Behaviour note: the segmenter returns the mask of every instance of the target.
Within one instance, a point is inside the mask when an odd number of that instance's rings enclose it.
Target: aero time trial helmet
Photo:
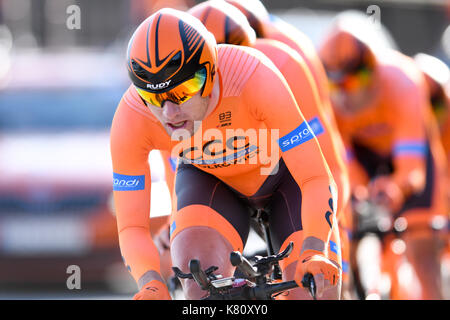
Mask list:
[[[127,52],[127,64],[129,76],[142,99],[154,106],[161,107],[166,100],[181,104],[200,92],[202,97],[206,97],[211,93],[216,72],[217,50],[217,45],[213,35],[209,32],[201,22],[190,14],[173,9],[165,8],[153,14],[141,23],[130,39]]]
[[[264,21],[269,19],[269,14],[267,10],[263,4],[260,0],[226,0],[226,1],[239,9],[246,17],[251,26],[255,30],[257,38],[264,38]]]
[[[193,7],[187,12],[198,18],[215,37],[217,43],[224,43],[237,45],[252,46],[256,39],[255,31],[253,30],[244,14],[235,7],[223,1],[208,0]]]

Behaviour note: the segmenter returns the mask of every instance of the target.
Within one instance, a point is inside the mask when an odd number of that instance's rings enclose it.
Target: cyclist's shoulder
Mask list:
[[[131,145],[130,141],[133,141],[132,145],[144,144],[153,145],[150,141],[155,139],[155,137],[162,137],[157,140],[163,140],[163,135],[159,134],[161,132],[160,126],[157,119],[139,97],[133,85],[130,86],[123,95],[120,101],[113,118],[111,128],[111,145],[117,146],[120,145]],[[157,132],[157,134],[151,134]]]
[[[255,41],[254,48],[255,48],[262,52],[271,59],[275,63],[279,60],[299,60],[302,62],[304,61],[301,55],[294,49],[287,44],[279,40],[266,38],[259,38]]]
[[[246,85],[250,79],[255,78],[259,81],[270,81],[270,70],[268,73],[267,69],[277,72],[279,72],[273,62],[265,55],[260,51],[254,48],[243,46],[230,45],[226,44],[218,45],[218,72],[219,72],[222,84],[222,91],[223,97],[232,96],[239,96],[247,86]]]
[[[158,123],[156,118],[145,104],[138,94],[134,86],[131,84],[124,93],[121,99],[117,108],[115,118],[121,118],[126,116],[123,114],[135,114],[135,116],[142,117],[153,122]]]
[[[259,51],[251,47],[228,44],[219,44],[217,48],[218,50],[218,67],[222,74],[229,72],[235,72],[237,68],[245,68],[240,70],[244,71],[249,68],[253,68],[258,65],[260,61],[263,57]]]
[[[398,51],[390,49],[387,49],[377,56],[377,64],[381,80],[380,83],[384,84],[392,89],[400,89],[413,91],[424,84],[423,76],[418,67],[414,62],[414,60]]]

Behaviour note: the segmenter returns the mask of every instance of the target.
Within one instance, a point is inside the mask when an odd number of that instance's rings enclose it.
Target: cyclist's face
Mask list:
[[[373,95],[376,80],[374,79],[376,74],[372,73],[369,78],[358,79],[357,76],[348,77],[344,83],[344,85],[339,85],[330,82],[330,97],[333,104],[342,111],[348,113],[356,112],[368,105]]]

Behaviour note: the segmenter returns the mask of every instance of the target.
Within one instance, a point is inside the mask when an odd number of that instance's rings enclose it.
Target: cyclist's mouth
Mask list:
[[[184,121],[168,123],[166,124],[173,130],[179,129],[181,128],[185,128],[187,123],[187,120],[184,120]]]

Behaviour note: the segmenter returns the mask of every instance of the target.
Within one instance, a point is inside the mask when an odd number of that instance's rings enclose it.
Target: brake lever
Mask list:
[[[203,290],[208,290],[208,289],[211,285],[211,280],[207,275],[204,270],[201,269],[201,265],[199,260],[195,259],[191,259],[189,263],[189,268],[194,279],[197,283],[202,289]]]
[[[172,267],[172,269],[175,275],[176,276],[181,279],[193,279],[193,278],[192,274],[188,273],[184,273],[177,267]]]
[[[313,299],[313,300],[317,300],[316,295],[316,286],[314,278],[312,274],[310,273],[306,273],[303,277],[302,281],[301,281],[304,288],[308,289],[308,290],[311,295]]]
[[[193,275],[190,273],[184,273],[177,267],[172,267],[172,271],[173,270],[176,277],[183,279],[193,279]],[[217,278],[216,275],[215,275],[212,273],[219,269],[218,268],[217,266],[212,266],[210,267],[204,271],[207,276],[213,280]]]

